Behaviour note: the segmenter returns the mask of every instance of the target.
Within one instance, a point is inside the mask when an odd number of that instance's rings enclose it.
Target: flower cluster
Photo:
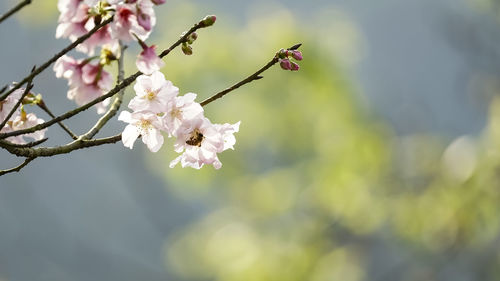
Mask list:
[[[77,49],[89,55],[93,55],[96,47],[104,45],[117,45],[119,40],[126,42],[133,40],[135,35],[143,40],[147,39],[156,23],[156,19],[154,6],[165,3],[165,0],[108,0],[104,1],[92,0],[59,0],[58,4],[58,8],[60,12],[59,23],[56,30],[56,38],[68,38],[73,41],[85,34],[107,17],[114,16],[113,21],[110,25],[106,25],[84,42],[77,47]]]
[[[92,57],[85,59],[77,60],[66,55],[58,59],[54,67],[56,77],[67,79],[69,88],[67,96],[70,100],[74,100],[79,107],[108,92],[113,84],[113,79],[104,67],[119,58],[119,41],[126,42],[133,40],[137,40],[143,49],[136,62],[138,69],[145,74],[150,74],[162,67],[163,63],[155,52],[155,46],[147,46],[143,41],[147,39],[156,23],[154,6],[164,4],[166,0],[59,0],[58,8],[61,13],[59,19],[59,24],[56,31],[56,38],[68,38],[72,41],[87,33],[103,20],[113,17],[112,23],[104,26],[82,43],[78,45],[76,49]],[[104,113],[109,102],[105,101],[96,105],[99,114]],[[97,47],[101,47],[101,56],[93,56]],[[92,61],[100,58],[98,63]]]
[[[33,113],[26,113],[23,106],[16,109],[3,128],[0,128],[0,133],[6,133],[18,130],[26,129],[44,122],[44,120],[38,117]],[[25,89],[21,88],[16,90],[0,103],[0,123],[3,123],[24,93]],[[9,142],[17,144],[26,144],[27,142],[25,138],[30,138],[36,141],[43,139],[47,128],[33,133],[15,136],[7,138]],[[36,103],[37,97],[30,93],[23,101],[23,103]]]
[[[285,70],[298,71],[300,67],[299,66],[296,62],[291,61],[292,58],[298,61],[300,61],[303,59],[302,54],[300,51],[296,50],[287,50],[283,49],[278,52],[278,55],[281,68]]]
[[[176,141],[174,147],[175,151],[182,154],[170,163],[171,168],[180,162],[183,167],[191,167],[199,169],[205,164],[213,165],[218,170],[222,165],[218,158],[217,154],[229,148],[233,149],[235,142],[234,132],[238,132],[240,122],[233,124],[213,124],[204,115],[203,107],[195,101],[196,94],[189,93],[179,97],[179,89],[166,79],[161,72],[156,71],[149,75],[142,75],[138,77],[134,88],[136,95],[130,102],[128,106],[134,112],[122,111],[118,119],[128,123],[122,134],[122,142],[127,147],[132,148],[137,138],[141,137],[143,141],[152,152],[157,152],[164,143],[163,131],[170,137],[175,137]]]

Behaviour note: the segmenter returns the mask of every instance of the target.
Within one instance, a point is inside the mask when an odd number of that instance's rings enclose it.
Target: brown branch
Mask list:
[[[0,170],[0,176],[10,173],[14,172],[18,172],[32,161],[36,158],[34,157],[30,158],[26,158],[24,162],[20,165],[16,167],[6,170]]]
[[[124,79],[121,83],[117,85],[106,94],[101,96],[86,104],[82,106],[67,112],[59,116],[41,124],[25,129],[7,133],[0,134],[0,139],[4,139],[8,137],[20,135],[28,133],[32,133],[39,130],[49,127],[54,124],[60,121],[70,118],[75,115],[86,110],[94,105],[103,101],[113,96],[119,92],[126,87],[133,83],[142,73],[139,71]],[[174,49],[181,44],[186,41],[188,36],[192,33],[201,28],[207,27],[202,21],[196,24],[178,40],[171,46],[160,54],[159,57],[163,58],[167,55]]]
[[[113,21],[113,16],[100,24],[96,26],[86,34],[80,37],[72,43],[62,50],[56,54],[50,59],[44,63],[38,68],[35,69],[31,74],[26,77],[22,79],[22,81],[17,84],[0,97],[0,101],[2,101],[13,92],[18,89],[23,85],[38,75],[47,68],[58,59],[67,53],[72,50],[78,45],[86,40],[90,37],[101,28]]]
[[[260,69],[254,73],[243,80],[224,90],[217,93],[201,102],[200,105],[203,106],[207,105],[212,102],[220,98],[244,85],[249,83],[263,78],[264,77],[259,75],[274,65],[279,62],[278,52],[271,61],[270,61]],[[302,44],[297,44],[287,49],[290,50],[297,50]]]
[[[0,24],[9,17],[11,16],[20,10],[24,7],[30,4],[31,4],[32,0],[25,0],[19,3],[14,7],[10,10],[4,14],[0,16]]]
[[[79,137],[71,131],[65,124],[61,122],[57,122],[60,127],[74,140],[75,140]],[[48,108],[43,100],[41,100],[37,105],[52,118],[54,118],[56,117]]]
[[[100,139],[88,140],[79,139],[65,145],[56,147],[25,148],[13,147],[7,146],[0,142],[0,147],[2,147],[11,153],[17,156],[30,158],[55,156],[56,155],[69,153],[75,150],[107,144],[115,143],[121,140],[121,134],[109,137]]]

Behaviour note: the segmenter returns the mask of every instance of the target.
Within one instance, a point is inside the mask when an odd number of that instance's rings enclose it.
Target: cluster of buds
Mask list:
[[[122,141],[125,146],[132,149],[136,139],[140,137],[150,151],[157,152],[162,146],[164,142],[163,132],[170,137],[176,137],[174,148],[175,152],[183,153],[170,163],[171,168],[180,162],[183,167],[191,167],[199,169],[205,164],[212,165],[218,170],[222,165],[218,158],[217,154],[229,148],[233,149],[235,142],[234,132],[238,132],[240,122],[233,124],[212,124],[210,120],[204,116],[204,111],[201,105],[195,101],[196,94],[189,93],[179,97],[179,89],[173,85],[171,81],[166,80],[161,72],[157,71],[149,75],[142,75],[138,77],[134,88],[136,95],[130,102],[128,106],[133,112],[122,111],[118,119],[128,123],[122,134]]]
[[[277,54],[281,68],[285,70],[298,71],[300,67],[299,66],[296,62],[292,61],[291,60],[291,59],[295,59],[297,61],[301,61],[303,57],[302,58],[302,53],[299,51],[294,49],[290,49],[286,50],[285,49],[281,49]]]
[[[194,32],[190,34],[189,35],[186,39],[186,41],[182,43],[181,49],[184,54],[187,55],[191,55],[193,54],[193,50],[191,46],[198,37],[197,33],[195,32]],[[184,33],[180,35],[182,36],[181,37],[185,35],[185,33]]]

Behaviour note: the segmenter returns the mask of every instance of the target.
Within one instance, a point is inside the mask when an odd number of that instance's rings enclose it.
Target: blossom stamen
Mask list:
[[[191,134],[190,138],[186,141],[186,144],[190,144],[189,145],[201,147],[202,141],[204,140],[204,136],[200,131],[199,129],[195,129]]]

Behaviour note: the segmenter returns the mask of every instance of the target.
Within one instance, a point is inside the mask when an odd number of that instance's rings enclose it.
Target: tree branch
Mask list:
[[[76,40],[65,48],[56,54],[50,59],[43,64],[38,68],[35,69],[31,74],[26,77],[22,79],[22,81],[17,84],[0,97],[0,101],[2,101],[13,92],[18,89],[23,85],[38,75],[58,59],[73,49],[78,45],[86,40],[90,37],[101,28],[113,21],[113,17],[112,17],[95,26],[92,30],[90,30],[87,34],[83,35]]]
[[[263,78],[264,77],[259,75],[274,65],[279,62],[279,60],[278,53],[276,53],[272,60],[267,63],[267,64],[257,71],[243,80],[226,89],[222,91],[217,93],[201,102],[200,105],[203,106],[207,105],[212,102],[220,98],[221,98],[230,92],[239,88],[240,87],[253,81],[258,80]],[[287,49],[290,50],[294,50],[298,49],[301,45],[302,44],[297,44]]]
[[[61,122],[57,122],[62,129],[66,132],[67,132],[70,137],[74,140],[75,140],[79,137],[71,131],[65,124]],[[39,104],[38,102],[38,106],[52,118],[54,118],[56,117],[48,108],[43,100],[41,100]]]
[[[107,144],[115,143],[121,140],[121,134],[109,137],[100,139],[88,140],[79,139],[65,145],[56,147],[25,148],[13,147],[7,146],[0,142],[0,146],[16,156],[30,158],[55,156],[56,155],[69,153],[75,150]]]
[[[0,176],[10,173],[14,172],[18,172],[32,161],[37,157],[33,157],[31,158],[26,158],[26,160],[20,165],[14,168],[13,168],[6,170],[0,170]]]
[[[32,0],[25,0],[19,3],[14,7],[10,10],[4,14],[0,16],[0,24],[9,17],[11,16],[20,10],[24,7],[30,4],[31,4]]]

